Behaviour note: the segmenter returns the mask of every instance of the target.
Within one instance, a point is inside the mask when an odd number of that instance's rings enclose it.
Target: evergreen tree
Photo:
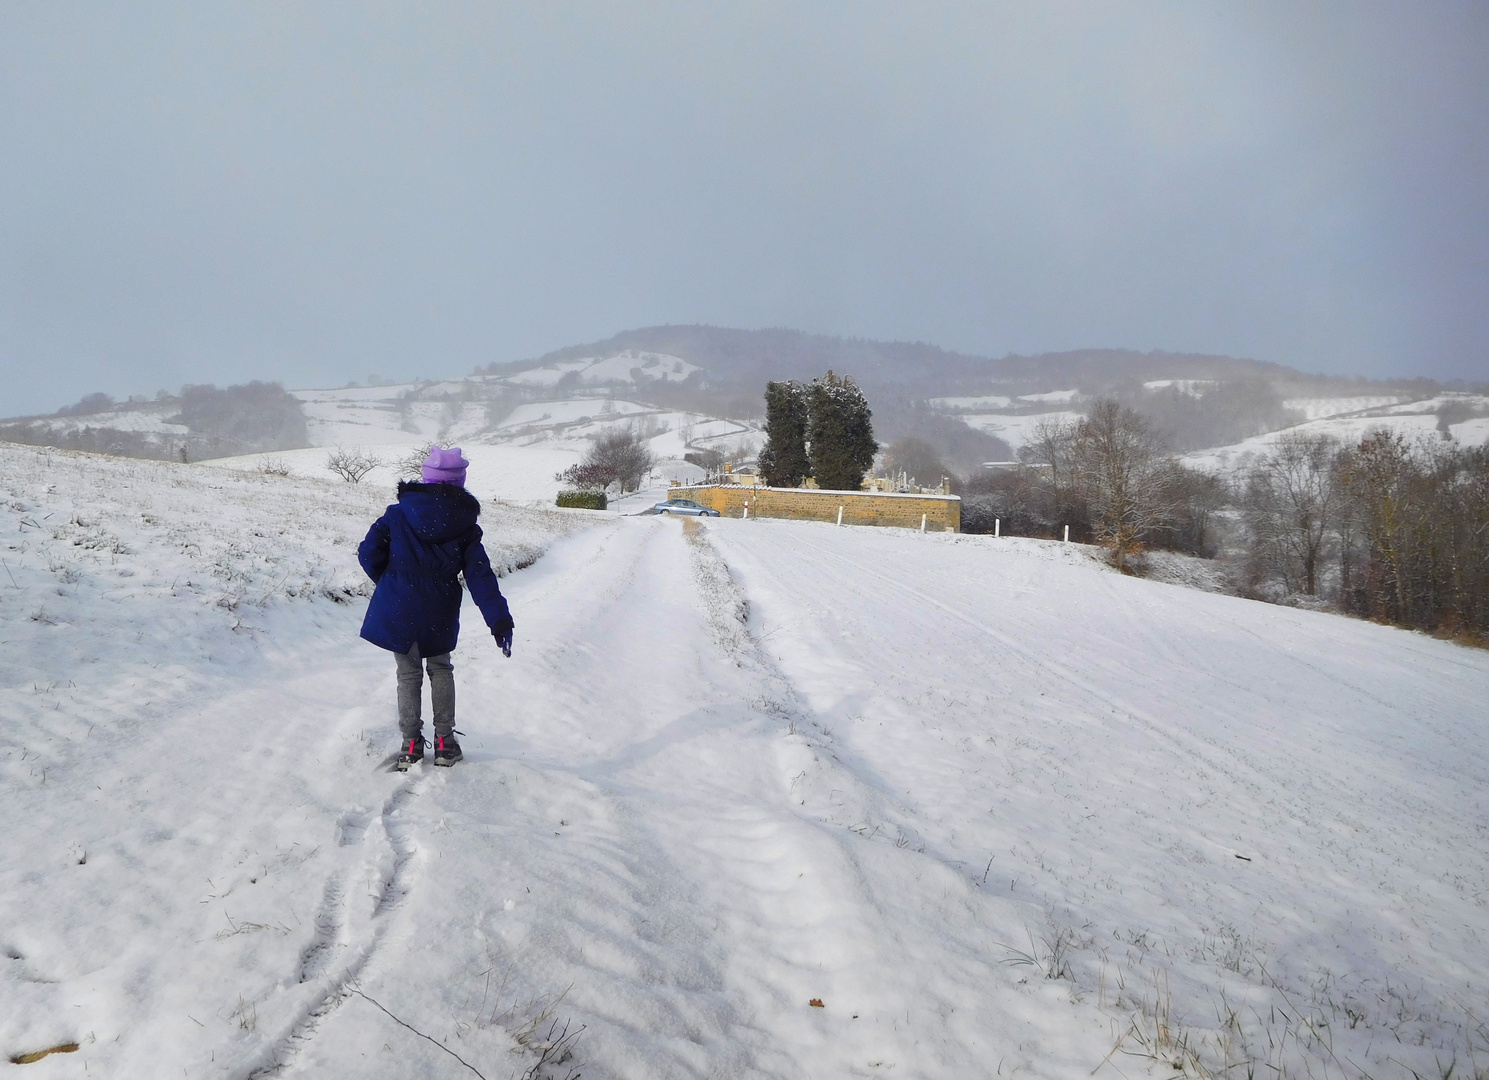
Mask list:
[[[808,421],[806,388],[794,381],[768,382],[765,395],[767,442],[759,457],[759,471],[768,486],[797,487],[810,470],[806,447]]]
[[[871,425],[871,412],[862,392],[850,377],[839,377],[830,371],[813,381],[807,389],[809,451],[812,474],[821,489],[859,491],[865,473],[871,467],[878,448]]]

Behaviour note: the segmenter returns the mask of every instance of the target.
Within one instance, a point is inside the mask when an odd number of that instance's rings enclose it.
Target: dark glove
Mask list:
[[[514,624],[512,620],[508,618],[492,628],[492,633],[498,646],[506,657],[511,658],[512,651]]]

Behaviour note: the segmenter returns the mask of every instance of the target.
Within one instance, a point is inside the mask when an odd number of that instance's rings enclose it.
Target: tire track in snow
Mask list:
[[[859,574],[914,598],[988,637],[1032,669],[1048,673],[1048,684],[1076,687],[1090,700],[1095,714],[1117,709],[1179,752],[1194,758],[1207,767],[1222,773],[1238,766],[1247,769],[1253,783],[1270,785],[1273,777],[1245,761],[1221,762],[1212,758],[1215,748],[1186,731],[1180,731],[1157,720],[1152,714],[1131,702],[1114,696],[1111,691],[1095,684],[1077,670],[1019,643],[983,620],[921,589],[862,564],[838,551],[831,551],[794,535],[793,542],[822,556],[821,566],[840,576],[845,576],[840,566],[850,567]]]
[[[392,918],[407,899],[413,886],[411,868],[419,851],[409,822],[399,820],[402,809],[430,783],[429,775],[403,780],[385,799],[375,815],[353,808],[338,818],[338,846],[358,846],[364,856],[359,869],[369,885],[365,897],[352,893],[344,868],[334,871],[327,883],[311,943],[300,954],[298,982],[323,982],[326,986],[271,1045],[256,1064],[250,1064],[242,1074],[245,1080],[254,1080],[279,1075],[291,1067],[315,1037],[321,1023],[342,1005],[365,968],[375,959],[389,931]],[[355,911],[353,897],[365,911]]]
[[[847,753],[749,626],[750,597],[702,526],[689,534],[694,571],[721,648],[767,685],[751,705],[778,729],[759,768],[764,780],[750,794],[716,807],[696,847],[711,863],[707,876],[724,883],[739,937],[734,977],[776,1000],[781,1043],[794,1045],[797,1055],[782,1074],[825,1068],[828,1074],[877,1075],[880,1070],[903,1069],[911,1076],[967,1074],[967,1054],[979,1041],[967,1026],[969,1000],[998,994],[1008,1027],[1020,1032],[1019,1049],[1039,1044],[1045,1006],[1016,995],[991,939],[1010,933],[1027,915],[1022,905],[989,896],[973,883],[964,864],[942,852],[928,851],[911,822],[918,814],[861,759]],[[803,1019],[806,998],[826,998],[871,1023],[854,1027],[843,1045]],[[865,990],[887,971],[895,972],[920,1018],[917,1029],[877,992]],[[1082,1038],[1075,1034],[1056,1049],[1046,1043],[1047,1061],[1082,1061]],[[857,831],[837,816],[843,813],[873,828]],[[753,925],[738,926],[741,910],[753,909]]]

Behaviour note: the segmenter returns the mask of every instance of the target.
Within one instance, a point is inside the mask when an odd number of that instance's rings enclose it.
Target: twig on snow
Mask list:
[[[399,1018],[388,1010],[380,1003],[355,987],[347,987],[348,992],[364,999],[376,1007],[396,1023],[429,1042],[446,1053],[453,1057],[482,1080],[486,1080],[483,1074],[472,1065],[440,1042]]]

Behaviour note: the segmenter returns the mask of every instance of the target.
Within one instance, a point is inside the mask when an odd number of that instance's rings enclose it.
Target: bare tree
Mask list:
[[[433,448],[449,449],[453,443],[447,440],[427,442],[423,444],[403,457],[399,458],[394,463],[400,479],[416,481],[422,479],[422,466]]]
[[[1093,532],[1098,540],[1112,548],[1116,569],[1124,569],[1128,555],[1137,550],[1152,531],[1162,526],[1170,515],[1168,479],[1171,463],[1155,433],[1141,416],[1110,399],[1098,399],[1089,416],[1077,425],[1072,450],[1077,482],[1091,510]]]
[[[581,462],[558,474],[559,481],[583,488],[602,489],[612,483],[619,483],[623,492],[635,491],[654,463],[654,457],[641,433],[630,427],[623,427],[603,432],[595,437]]]
[[[366,451],[361,449],[345,450],[339,446],[329,454],[326,463],[328,469],[349,483],[357,483],[370,472],[382,464],[380,459]]]
[[[1327,435],[1293,431],[1280,436],[1272,452],[1254,466],[1247,478],[1244,505],[1255,558],[1279,577],[1287,591],[1316,596],[1319,592],[1320,578],[1343,493],[1338,485],[1336,465],[1340,448],[1338,441]]]
[[[1076,422],[1055,418],[1043,418],[1036,423],[1028,440],[1019,450],[1019,458],[1026,464],[1047,469],[1050,485],[1057,494],[1062,490],[1062,484],[1068,486],[1073,478],[1072,456],[1076,440],[1077,426]]]

